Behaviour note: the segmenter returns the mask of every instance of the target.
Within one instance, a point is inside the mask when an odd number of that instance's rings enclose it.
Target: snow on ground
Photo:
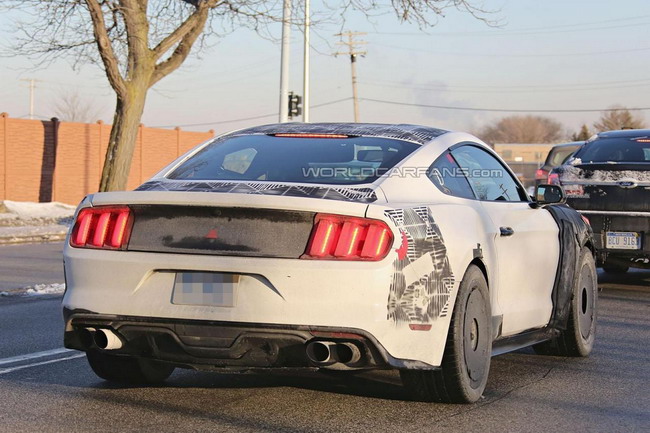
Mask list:
[[[63,294],[65,290],[65,284],[61,283],[53,283],[51,284],[37,284],[34,286],[29,286],[21,289],[9,291],[4,291],[0,292],[0,296],[4,297],[9,296],[37,296],[48,295]]]
[[[64,238],[71,224],[75,210],[74,206],[56,202],[44,203],[5,201],[0,203],[0,244],[24,242],[36,242],[56,240],[60,240]]]
[[[19,218],[24,220],[45,218],[46,219],[66,218],[72,217],[77,207],[57,202],[42,203],[9,201],[11,200],[4,200],[2,203],[4,206],[6,213],[15,215]]]

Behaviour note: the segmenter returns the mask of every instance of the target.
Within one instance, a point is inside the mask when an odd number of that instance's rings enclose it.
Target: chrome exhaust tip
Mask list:
[[[327,365],[332,364],[338,361],[338,355],[336,349],[336,344],[332,342],[315,341],[308,344],[306,348],[306,353],[309,360],[313,363],[320,365]]]
[[[94,334],[94,342],[97,347],[101,349],[108,350],[115,350],[120,349],[123,345],[122,339],[113,331],[108,329],[97,329]]]
[[[82,346],[86,349],[90,348],[94,342],[94,338],[95,328],[82,328],[77,331],[77,335]]]
[[[336,345],[336,349],[339,362],[346,364],[355,364],[361,360],[361,353],[357,345],[353,343],[345,342],[347,343],[340,343]]]

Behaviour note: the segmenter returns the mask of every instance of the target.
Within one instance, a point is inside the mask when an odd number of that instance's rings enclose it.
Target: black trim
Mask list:
[[[160,318],[98,314],[80,310],[70,310],[64,307],[63,312],[66,328],[64,336],[64,347],[84,351],[90,348],[82,344],[79,332],[82,328],[106,328],[114,330],[128,340],[123,349],[111,353],[131,355],[158,359],[193,368],[287,368],[313,368],[304,357],[304,344],[312,339],[353,341],[363,346],[367,362],[360,369],[391,367],[405,369],[425,369],[432,370],[438,368],[420,361],[400,359],[391,356],[372,334],[356,328],[269,324]],[[248,349],[251,353],[260,348],[267,349],[268,345],[286,350],[278,357],[252,357],[240,354]],[[226,339],[230,338],[232,344],[226,348],[216,348],[207,343],[224,334]],[[205,342],[195,335],[183,335],[183,328],[193,328],[191,333],[205,335]],[[163,345],[173,343],[174,347],[161,347],[156,337],[166,333],[166,340],[161,340]],[[354,338],[347,334],[354,334],[360,338]],[[297,345],[300,349],[299,353],[295,351]]]
[[[494,341],[492,347],[492,356],[496,356],[530,346],[534,344],[549,340],[559,335],[559,331],[552,328],[543,328],[525,332],[512,336],[500,338]]]
[[[589,243],[593,244],[593,234],[590,226],[586,224],[578,212],[565,204],[559,205],[549,205],[544,207],[554,218],[559,228],[559,235],[560,253],[552,295],[553,309],[549,326],[560,330],[566,330],[575,281],[582,247]]]
[[[217,138],[217,140],[242,135],[262,134],[266,135],[282,133],[320,134],[338,134],[386,138],[408,141],[423,145],[450,131],[420,125],[406,124],[353,123],[313,123],[291,122],[290,123],[268,124],[237,131]]]
[[[476,197],[472,198],[465,198],[468,200],[473,200],[482,202],[499,203],[525,203],[529,204],[534,203],[521,182],[512,170],[494,150],[487,146],[480,145],[479,143],[469,141],[465,141],[454,144],[446,149],[451,155],[456,160],[452,152],[459,147],[472,146],[484,151],[494,157],[500,164],[505,171],[509,174],[516,184],[521,200],[517,201],[483,200]],[[463,196],[458,198],[464,198]]]

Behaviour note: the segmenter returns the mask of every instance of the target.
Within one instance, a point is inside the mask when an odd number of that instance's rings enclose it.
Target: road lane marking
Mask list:
[[[30,364],[14,367],[0,369],[0,375],[1,375],[28,368],[40,366],[69,360],[80,358],[85,356],[85,353],[80,353],[68,357],[60,358],[52,360],[38,362]]]
[[[75,352],[70,349],[60,348],[56,349],[28,354],[15,356],[13,357],[0,359],[0,365],[4,365],[16,363],[51,356],[62,354],[70,352]]]

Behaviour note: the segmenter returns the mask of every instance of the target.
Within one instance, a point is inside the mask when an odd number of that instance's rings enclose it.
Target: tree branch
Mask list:
[[[210,10],[217,6],[221,0],[207,0],[202,2],[198,3],[196,11],[183,23],[182,28],[190,19],[194,25],[186,30],[184,35],[169,58],[156,66],[149,85],[152,86],[163,78],[168,75],[182,65],[182,64],[191,52],[192,47],[203,31],[209,15]],[[171,48],[172,44],[167,50]]]
[[[126,95],[126,87],[125,82],[119,70],[119,64],[113,48],[112,44],[105,26],[104,15],[101,6],[97,0],[85,0],[87,6],[93,23],[93,30],[101,59],[103,63],[108,79],[111,86],[120,97]]]
[[[219,5],[222,0],[211,0],[205,3],[182,0],[195,6],[196,10],[179,26],[159,43],[153,50],[154,54],[154,58],[156,61],[161,58],[164,54],[177,44],[191,32],[196,27],[197,23],[200,19],[201,11],[205,8],[212,9]]]

